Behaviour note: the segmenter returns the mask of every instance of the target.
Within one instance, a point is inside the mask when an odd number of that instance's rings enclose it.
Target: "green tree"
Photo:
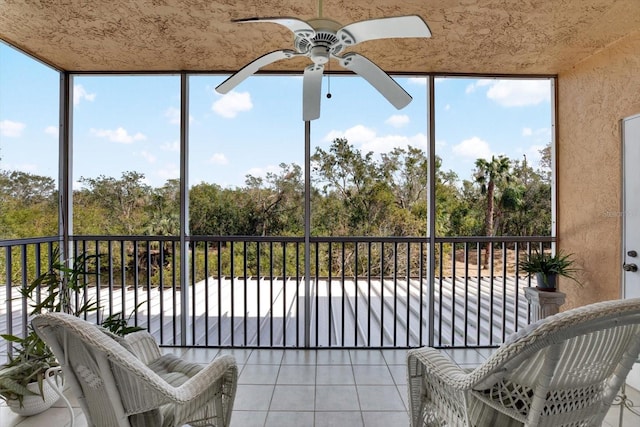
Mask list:
[[[337,198],[341,203],[340,214],[337,218],[337,227],[332,227],[335,233],[341,235],[369,235],[377,232],[376,227],[388,212],[389,195],[393,201],[393,196],[388,180],[389,172],[374,161],[372,151],[364,155],[359,150],[350,145],[346,139],[338,138],[333,141],[328,152],[318,147],[311,158],[312,164],[312,171],[315,175],[315,180],[321,187],[320,191],[324,198]]]
[[[511,160],[505,156],[501,155],[497,157],[493,155],[490,161],[481,158],[476,160],[475,182],[480,185],[481,193],[486,195],[485,235],[489,237],[494,236],[494,221],[496,194],[497,188],[499,191],[499,186],[509,182],[510,180],[510,173]],[[485,247],[485,258],[482,267],[487,268],[489,253],[489,243]]]
[[[150,201],[151,187],[144,183],[144,174],[130,171],[123,172],[120,179],[101,175],[96,178],[87,178],[81,177],[79,181],[86,187],[81,192],[85,203],[89,203],[99,207],[106,216],[107,223],[105,229],[108,233],[117,234],[122,233],[128,235],[141,234],[148,219],[145,209]],[[76,210],[76,215],[83,216],[82,210]]]
[[[302,234],[303,226],[304,186],[301,167],[295,164],[289,164],[281,163],[279,173],[268,172],[264,178],[247,175],[245,192],[249,195],[247,199],[251,204],[251,211],[253,212],[254,234],[265,236],[270,235],[281,235]]]
[[[55,181],[51,178],[25,172],[0,170],[0,210],[2,214],[0,218],[0,238],[19,238],[54,235],[57,231],[57,192]]]

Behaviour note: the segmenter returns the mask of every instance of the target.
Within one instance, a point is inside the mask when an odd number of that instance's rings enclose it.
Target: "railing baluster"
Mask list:
[[[286,243],[282,241],[282,282],[283,290],[282,288],[283,302],[283,314],[282,318],[283,324],[282,329],[283,327],[282,338],[282,346],[286,346],[286,333],[287,311],[286,284],[287,277],[286,276],[286,259],[287,261],[286,252]]]
[[[393,342],[392,340],[394,348],[397,344],[397,326],[398,322],[397,309],[397,281],[398,259],[398,242],[394,242],[393,247]]]
[[[455,345],[456,329],[456,307],[457,303],[456,292],[457,284],[456,277],[456,244],[454,241],[451,245],[451,254],[452,252],[451,261],[451,266],[452,274],[451,272],[452,290],[452,300],[451,307],[452,305],[451,326],[451,334],[450,343],[453,347]]]
[[[261,270],[261,243],[257,241],[256,270],[257,277],[256,292],[256,296],[257,312],[256,317],[257,339],[257,345],[260,346],[261,340],[261,321],[260,298]]]
[[[342,287],[341,296],[342,300],[341,327],[341,344],[344,348],[345,344],[345,308],[346,310],[345,301],[346,295],[345,278],[345,242],[341,242],[341,289]]]
[[[367,321],[367,346],[371,346],[371,326],[372,304],[371,298],[372,284],[371,280],[372,258],[372,242],[368,242],[367,247],[368,247],[367,264],[367,286],[368,290],[367,295],[367,308],[368,312]]]
[[[439,292],[438,305],[439,309],[438,318],[439,329],[438,336],[438,345],[442,346],[442,341],[443,307],[443,260],[444,244],[441,242],[439,245]]]
[[[229,245],[230,259],[230,271],[229,273],[231,282],[230,295],[231,300],[230,303],[231,318],[230,321],[230,330],[231,346],[233,347],[235,344],[235,280],[235,270],[234,257],[235,253],[234,246],[234,241],[231,241]]]
[[[243,322],[243,337],[244,346],[248,346],[247,338],[248,330],[247,325],[248,321],[247,316],[247,309],[248,305],[247,296],[247,282],[248,278],[247,259],[247,243],[245,240],[243,243],[243,274],[244,278],[243,285]]]
[[[354,244],[354,320],[354,346],[358,348],[358,331],[359,333],[358,324],[358,288],[359,266],[359,242],[356,241]]]

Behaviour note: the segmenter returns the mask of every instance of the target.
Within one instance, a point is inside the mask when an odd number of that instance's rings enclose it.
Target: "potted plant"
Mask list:
[[[60,371],[59,365],[50,349],[37,335],[33,329],[29,327],[27,336],[23,338],[12,335],[1,335],[5,339],[14,345],[15,354],[9,354],[9,361],[0,370],[0,396],[11,410],[20,415],[27,416],[36,414],[47,409],[58,400],[59,394],[46,379],[52,376],[57,378]],[[53,384],[59,387],[63,384],[57,381]]]
[[[537,282],[537,288],[544,291],[555,291],[557,286],[557,277],[562,276],[570,279],[580,286],[582,285],[576,276],[578,269],[574,266],[575,262],[573,258],[573,254],[567,254],[561,251],[554,255],[550,253],[540,252],[536,251],[528,256],[526,260],[520,262],[519,266],[521,270],[531,275],[535,274]]]
[[[49,376],[55,377],[55,386],[62,388],[61,370],[51,350],[29,325],[25,338],[9,334],[1,335],[6,340],[14,344],[14,354],[8,353],[9,362],[0,368],[0,396],[13,411],[21,415],[31,415],[44,411],[59,399],[59,394],[45,379]],[[52,256],[53,261],[50,268],[26,287],[19,290],[21,296],[32,302],[31,316],[46,312],[63,312],[79,316],[98,310],[98,303],[86,297],[85,293],[88,282],[85,278],[92,273],[91,268],[98,256],[83,253],[74,258],[69,266],[60,259],[57,249]],[[115,313],[104,319],[102,326],[116,335],[124,335],[143,328],[128,326],[128,320],[120,313]],[[34,298],[38,291],[42,296],[41,301]],[[73,298],[74,293],[78,293],[78,298]],[[141,303],[133,311],[137,310]]]
[[[37,414],[47,409],[58,400],[59,394],[45,379],[49,376],[55,377],[55,386],[62,388],[61,370],[51,350],[29,325],[25,337],[9,334],[0,335],[12,345],[12,350],[7,354],[9,362],[0,367],[0,396],[14,412],[25,416]],[[97,310],[97,303],[85,299],[83,294],[78,300],[80,304],[74,305],[71,297],[73,292],[83,292],[87,282],[80,279],[89,272],[85,269],[93,256],[82,254],[76,257],[70,266],[60,259],[57,249],[52,255],[52,262],[49,269],[24,288],[19,289],[21,296],[32,302],[30,317],[47,311],[62,311],[78,315]],[[43,297],[38,301],[35,296],[38,291]]]

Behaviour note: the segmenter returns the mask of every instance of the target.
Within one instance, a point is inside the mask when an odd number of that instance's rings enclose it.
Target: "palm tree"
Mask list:
[[[487,200],[487,204],[485,220],[485,230],[486,236],[491,237],[494,233],[494,218],[496,191],[496,187],[510,181],[510,173],[511,161],[505,156],[501,155],[497,157],[492,156],[490,161],[481,158],[476,160],[475,165],[476,165],[475,182],[480,185],[482,194],[486,195]],[[483,268],[487,269],[490,243],[485,244],[485,258],[483,264]]]

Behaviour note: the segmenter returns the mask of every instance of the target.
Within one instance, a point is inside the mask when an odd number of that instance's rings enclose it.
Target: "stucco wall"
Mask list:
[[[561,289],[569,295],[564,309],[602,300],[619,298],[620,292],[621,268],[621,144],[620,119],[640,112],[640,31],[613,44],[603,51],[585,60],[558,76],[558,141],[556,154],[558,187],[558,224],[559,248],[574,253],[582,269],[584,289],[578,289],[567,281],[561,282]]]

